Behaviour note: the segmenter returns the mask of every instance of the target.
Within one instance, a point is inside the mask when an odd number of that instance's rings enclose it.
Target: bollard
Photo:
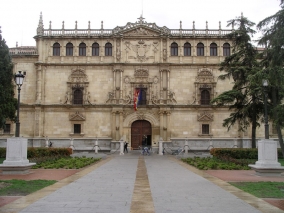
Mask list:
[[[95,154],[98,154],[98,139],[96,139],[95,144]]]
[[[234,148],[238,148],[238,144],[236,139],[234,139]]]
[[[188,149],[189,149],[188,145],[188,141],[186,139],[185,144],[185,148],[184,146],[185,154],[188,154]]]
[[[44,147],[49,147],[48,137],[46,137],[45,140],[46,146]]]
[[[163,155],[163,141],[159,141],[159,155]]]
[[[123,153],[124,149],[124,141],[120,141],[120,155],[124,155],[124,151]]]

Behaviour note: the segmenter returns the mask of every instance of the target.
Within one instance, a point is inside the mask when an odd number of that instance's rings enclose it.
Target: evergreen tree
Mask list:
[[[17,107],[17,101],[14,97],[14,87],[12,81],[13,83],[13,75],[12,71],[13,67],[9,53],[9,50],[4,39],[2,37],[1,27],[0,30],[0,128],[3,128],[6,121],[6,119],[15,120],[15,114]]]
[[[259,125],[258,121],[263,112],[263,105],[261,97],[261,91],[259,74],[260,68],[258,60],[258,52],[251,42],[251,37],[255,32],[252,28],[255,24],[242,15],[242,16],[236,18],[228,21],[228,26],[237,26],[237,29],[232,31],[228,36],[233,42],[232,54],[226,57],[220,66],[220,71],[226,72],[218,77],[222,80],[233,78],[233,86],[231,90],[224,92],[211,101],[219,106],[225,105],[229,105],[229,109],[233,111],[228,118],[224,119],[223,126],[228,127],[228,131],[236,122],[239,126],[239,131],[244,131],[251,123],[252,127],[252,147],[256,148],[256,129]]]
[[[280,5],[281,9],[275,14],[266,18],[260,22],[257,26],[263,33],[263,37],[259,40],[259,44],[265,46],[264,57],[262,61],[262,65],[266,72],[266,77],[269,82],[269,94],[271,105],[270,118],[272,119],[277,131],[279,141],[283,156],[284,156],[284,147],[282,134],[280,129],[284,127],[284,108],[283,104],[284,92],[284,36],[284,0],[280,0]]]

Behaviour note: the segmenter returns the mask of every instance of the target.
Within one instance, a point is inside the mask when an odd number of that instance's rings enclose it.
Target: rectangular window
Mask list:
[[[202,134],[207,134],[208,136],[209,132],[209,124],[202,124]]]
[[[184,48],[184,56],[191,56],[191,48]]]
[[[10,134],[11,128],[11,124],[5,124],[4,130],[4,134]]]
[[[230,49],[226,48],[224,48],[223,51],[223,55],[226,56],[230,56]]]
[[[86,56],[86,48],[82,47],[80,48],[79,49],[79,56]]]
[[[54,47],[53,50],[53,56],[60,56],[60,48],[58,48]]]
[[[139,105],[146,105],[147,101],[147,89],[143,88],[143,90],[141,87],[140,92],[142,94],[139,95],[140,97],[138,104]]]
[[[73,48],[66,48],[66,56],[73,56]]]
[[[81,132],[81,124],[74,124],[74,134],[80,134]]]
[[[210,56],[217,56],[217,48],[210,48]]]
[[[197,48],[197,56],[204,56],[204,48]]]
[[[99,48],[92,48],[92,56],[99,56]]]

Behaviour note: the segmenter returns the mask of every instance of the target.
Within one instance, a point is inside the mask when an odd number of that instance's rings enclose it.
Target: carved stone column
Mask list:
[[[163,99],[163,72],[161,69],[160,74],[160,99]]]
[[[170,118],[171,112],[168,111],[166,112],[167,118],[166,135],[168,136],[166,136],[166,140],[169,141],[170,139]]]
[[[42,79],[41,81],[42,77],[42,68],[43,67],[39,66],[37,68],[37,77],[36,81],[37,79],[36,92],[36,104],[41,104],[41,95],[42,85],[41,86]]]
[[[123,113],[121,110],[119,113],[119,138],[122,138],[123,136]]]
[[[124,71],[120,70],[120,99],[124,98],[121,96],[123,96],[123,92],[122,87],[123,89],[122,84],[123,72]]]
[[[116,140],[116,112],[112,112],[112,140]]]
[[[164,112],[162,111],[159,112],[160,118],[160,137],[162,137],[164,141],[164,137],[162,136],[164,136],[163,131],[163,127],[164,123],[163,120],[163,116]]]
[[[167,99],[169,99],[169,95],[170,85],[170,72],[168,69],[167,74]]]
[[[41,109],[40,107],[36,107],[35,110],[35,119],[34,124],[35,122],[34,131],[34,137],[41,137],[41,130],[40,132],[41,128],[40,128],[42,125],[41,113]]]
[[[46,73],[47,67],[45,66],[43,70],[42,77],[42,82],[43,80],[42,87],[42,98],[41,102],[43,102],[40,104],[44,104],[45,102],[45,96],[46,98],[45,94],[46,82]]]

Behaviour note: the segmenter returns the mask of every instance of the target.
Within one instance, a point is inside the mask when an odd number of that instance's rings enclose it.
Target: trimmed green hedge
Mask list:
[[[50,157],[58,156],[63,157],[70,156],[72,153],[72,149],[70,148],[47,148],[39,147],[35,148],[33,147],[29,147],[27,150],[27,158],[33,158]],[[6,158],[6,148],[0,148],[0,158]]]
[[[6,158],[6,148],[2,148],[1,146],[0,151],[0,158]]]
[[[220,159],[224,159],[224,157],[228,157],[236,159],[258,159],[258,149],[254,148],[213,148],[210,150],[210,154]],[[278,149],[278,158],[283,158],[282,155],[281,149]]]

